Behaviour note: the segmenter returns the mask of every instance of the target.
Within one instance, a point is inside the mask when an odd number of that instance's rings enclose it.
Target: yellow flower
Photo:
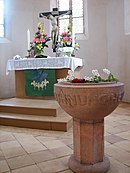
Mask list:
[[[75,43],[74,48],[75,50],[79,50],[80,47],[78,43]]]
[[[36,47],[38,48],[36,49],[42,50],[43,49],[42,44],[38,44]]]

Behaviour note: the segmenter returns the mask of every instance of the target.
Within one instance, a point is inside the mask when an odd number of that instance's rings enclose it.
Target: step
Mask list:
[[[62,113],[63,111],[60,107],[58,103],[54,100],[47,100],[31,99],[26,99],[14,98],[10,98],[12,99],[8,99],[0,101],[0,112],[10,113],[23,114],[33,115],[50,116],[57,116],[57,115]]]
[[[3,125],[19,127],[28,128],[40,129],[49,130],[66,131],[68,131],[69,128],[72,127],[72,117],[66,113],[64,112],[60,114],[60,115],[56,117],[50,116],[44,116],[30,115],[20,114],[6,113],[2,113],[1,111],[0,116],[0,124]]]

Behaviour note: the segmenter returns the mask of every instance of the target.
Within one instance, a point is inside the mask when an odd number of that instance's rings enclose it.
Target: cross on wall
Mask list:
[[[39,13],[39,17],[42,18],[43,18],[51,20],[52,30],[51,30],[52,46],[53,52],[56,52],[57,41],[58,39],[59,29],[58,22],[59,24],[58,20],[60,16],[61,17],[65,15],[72,15],[72,10],[63,11],[59,11],[58,8],[53,8],[53,11],[51,12],[43,12]]]

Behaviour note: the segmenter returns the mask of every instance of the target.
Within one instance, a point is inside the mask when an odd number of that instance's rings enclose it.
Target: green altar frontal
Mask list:
[[[36,69],[32,70],[25,70],[24,73],[25,90],[25,92],[26,96],[54,96],[54,84],[56,83],[55,70],[53,69]]]

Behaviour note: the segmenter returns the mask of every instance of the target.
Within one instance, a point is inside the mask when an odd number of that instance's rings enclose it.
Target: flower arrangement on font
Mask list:
[[[79,83],[93,83],[108,82],[118,82],[118,79],[115,77],[114,76],[108,69],[103,69],[103,72],[108,76],[105,78],[101,77],[101,76],[98,71],[97,69],[93,70],[92,71],[93,76],[89,77],[86,77],[86,76],[83,78],[75,78],[74,73],[73,71],[69,70],[68,73],[67,77],[62,79],[58,79],[58,83],[63,82]]]
[[[35,34],[34,39],[33,37],[33,42],[31,42],[31,48],[30,52],[32,49],[34,52],[35,57],[43,57],[44,52],[44,48],[47,47],[48,47],[47,42],[50,41],[50,37],[48,37],[44,30],[44,24],[40,22],[38,24],[38,30]]]

